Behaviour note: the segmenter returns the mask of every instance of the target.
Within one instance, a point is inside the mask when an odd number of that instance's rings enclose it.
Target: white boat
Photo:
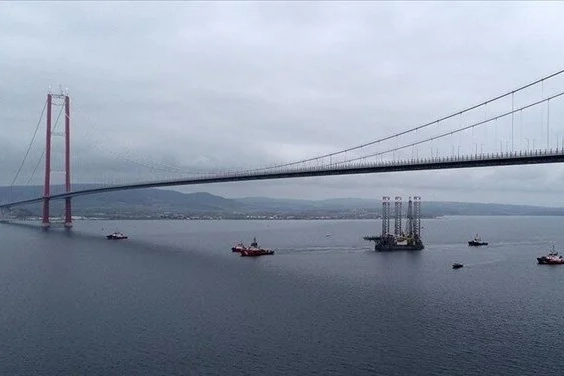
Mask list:
[[[107,239],[111,240],[115,240],[128,239],[128,236],[127,236],[120,232],[114,232],[111,234],[107,235]]]

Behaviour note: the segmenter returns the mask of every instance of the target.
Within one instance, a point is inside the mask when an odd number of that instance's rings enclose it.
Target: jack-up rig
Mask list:
[[[419,196],[409,197],[405,230],[402,229],[402,197],[395,197],[394,224],[394,231],[392,235],[390,232],[390,197],[384,196],[382,200],[382,232],[381,236],[365,236],[364,240],[375,242],[375,251],[421,250],[425,248],[421,239],[421,199]]]

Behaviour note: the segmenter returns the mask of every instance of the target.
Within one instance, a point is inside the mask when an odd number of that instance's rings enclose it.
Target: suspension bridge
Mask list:
[[[71,124],[77,121],[71,117],[71,102],[68,93],[48,94],[38,123],[28,148],[11,184],[10,188],[16,184],[30,155],[30,151],[44,117],[45,121],[45,145],[31,173],[34,177],[40,163],[44,161],[43,194],[35,197],[13,199],[8,193],[0,203],[0,210],[8,210],[19,206],[42,203],[42,225],[47,228],[51,225],[50,202],[56,200],[64,200],[64,227],[72,227],[72,199],[81,196],[136,189],[231,182],[322,176],[364,174],[391,172],[555,163],[564,163],[564,69],[488,99],[428,122],[355,146],[305,159],[281,163],[265,163],[262,167],[224,169],[220,171],[186,171],[179,167],[110,152],[123,160],[155,170],[175,173],[174,177],[167,176],[149,180],[140,179],[116,184],[94,184],[86,189],[73,189],[71,182]],[[57,186],[60,191],[52,190],[52,139],[55,135],[64,137],[64,183]],[[59,133],[55,130],[62,115],[64,119],[64,131]],[[55,122],[53,109],[59,107]]]

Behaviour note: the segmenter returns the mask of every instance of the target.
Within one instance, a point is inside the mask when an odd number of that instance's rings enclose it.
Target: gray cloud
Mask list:
[[[563,6],[558,3],[385,3],[381,2],[275,3],[156,3],[146,2],[28,3],[0,2],[0,125],[4,135],[0,140],[0,184],[10,184],[35,128],[49,86],[69,88],[73,111],[73,174],[76,182],[144,180],[167,176],[126,161],[133,160],[158,166],[176,166],[186,170],[256,167],[285,162],[343,149],[421,124],[503,92],[562,68],[561,36],[564,31],[559,19]],[[305,179],[183,188],[187,191],[204,190],[230,197],[249,195],[318,198],[351,196],[370,197],[400,193],[418,193],[427,198],[463,201],[489,201],[564,205],[558,192],[562,190],[563,166],[552,165]],[[508,119],[491,128],[453,136],[429,145],[397,152],[400,157],[429,154],[436,148],[442,155],[476,150],[495,151],[509,147]],[[547,144],[543,128],[535,124],[543,120],[542,114],[529,113],[515,119],[515,147]],[[563,109],[551,103],[551,146],[564,136]],[[42,151],[44,133],[40,132],[18,183],[26,183]],[[61,148],[56,144],[55,163],[62,164]],[[483,119],[484,113],[473,113],[463,120]],[[462,119],[455,119],[441,126],[455,128]],[[552,88],[547,82],[546,92],[564,87],[561,80]],[[32,181],[41,182],[42,165]],[[516,100],[526,103],[524,95]]]

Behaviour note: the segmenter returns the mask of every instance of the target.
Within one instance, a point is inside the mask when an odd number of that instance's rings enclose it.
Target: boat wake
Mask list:
[[[345,253],[365,251],[367,247],[304,247],[302,248],[285,248],[279,249],[280,253],[291,254],[319,253]]]
[[[479,262],[471,263],[464,263],[464,267],[480,266],[496,264],[502,262],[504,262],[508,259],[506,258],[498,258],[500,259],[487,260]]]

